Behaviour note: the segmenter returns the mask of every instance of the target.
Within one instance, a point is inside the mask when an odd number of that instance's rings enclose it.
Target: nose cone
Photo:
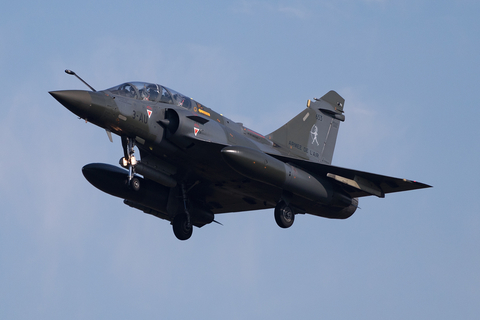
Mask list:
[[[86,114],[87,115],[92,104],[92,97],[88,91],[78,90],[66,90],[62,91],[53,91],[49,92],[55,99],[72,112],[82,118],[86,118]]]

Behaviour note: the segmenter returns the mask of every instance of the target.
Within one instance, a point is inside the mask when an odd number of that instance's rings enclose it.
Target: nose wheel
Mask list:
[[[133,177],[130,181],[129,185],[130,185],[131,188],[135,191],[139,191],[140,189],[140,181],[137,177]]]
[[[120,165],[125,168],[129,170],[127,181],[128,184],[133,190],[138,191],[140,188],[140,180],[135,177],[135,165],[138,163],[134,155],[135,140],[128,137],[122,136],[122,144],[124,152],[124,157],[120,159]]]

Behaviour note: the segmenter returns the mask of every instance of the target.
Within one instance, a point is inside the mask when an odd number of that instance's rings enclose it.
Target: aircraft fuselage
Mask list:
[[[124,155],[119,164],[127,170],[105,164],[90,164],[83,168],[84,175],[94,186],[107,193],[124,199],[128,205],[172,222],[176,236],[183,241],[191,236],[191,224],[200,227],[214,221],[214,214],[271,208],[275,208],[275,218],[280,227],[287,228],[292,224],[294,215],[307,213],[323,217],[341,219],[350,217],[358,207],[358,196],[373,195],[383,197],[385,193],[427,187],[420,183],[330,166],[340,122],[344,121],[343,108],[344,100],[333,90],[320,99],[308,102],[308,107],[285,125],[266,137],[173,90],[155,84],[135,82],[123,84],[100,92],[77,90],[55,91],[49,93],[68,109],[81,118],[107,130],[111,139],[111,132],[121,137]],[[141,161],[134,157],[134,145],[139,148]]]

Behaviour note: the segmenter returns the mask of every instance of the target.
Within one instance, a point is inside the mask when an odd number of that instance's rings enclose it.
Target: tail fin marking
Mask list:
[[[307,108],[301,112],[291,120],[280,128],[268,135],[269,139],[284,149],[286,154],[306,159],[310,161],[331,164],[340,122],[345,120],[345,116],[343,115],[344,99],[334,91],[330,91],[321,98],[313,101],[308,100]]]

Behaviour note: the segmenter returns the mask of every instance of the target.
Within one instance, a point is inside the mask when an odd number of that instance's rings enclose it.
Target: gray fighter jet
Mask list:
[[[333,166],[331,164],[340,123],[344,121],[344,99],[333,90],[318,99],[308,100],[307,107],[285,125],[265,136],[227,118],[179,92],[157,84],[141,82],[129,82],[98,92],[70,70],[66,70],[68,74],[75,75],[89,87],[91,91],[76,90],[52,91],[51,95],[78,117],[105,129],[112,142],[111,132],[121,137],[123,152],[119,167],[107,164],[95,163],[84,166],[82,170],[85,177],[92,185],[109,194],[123,199],[127,205],[171,222],[175,236],[182,241],[192,237],[193,226],[200,227],[215,221],[215,214],[274,208],[275,221],[282,228],[290,228],[296,215],[305,213],[333,219],[346,219],[358,209],[358,198],[372,195],[382,198],[388,193],[431,187],[418,182]],[[139,149],[140,159],[134,156],[135,146]]]

